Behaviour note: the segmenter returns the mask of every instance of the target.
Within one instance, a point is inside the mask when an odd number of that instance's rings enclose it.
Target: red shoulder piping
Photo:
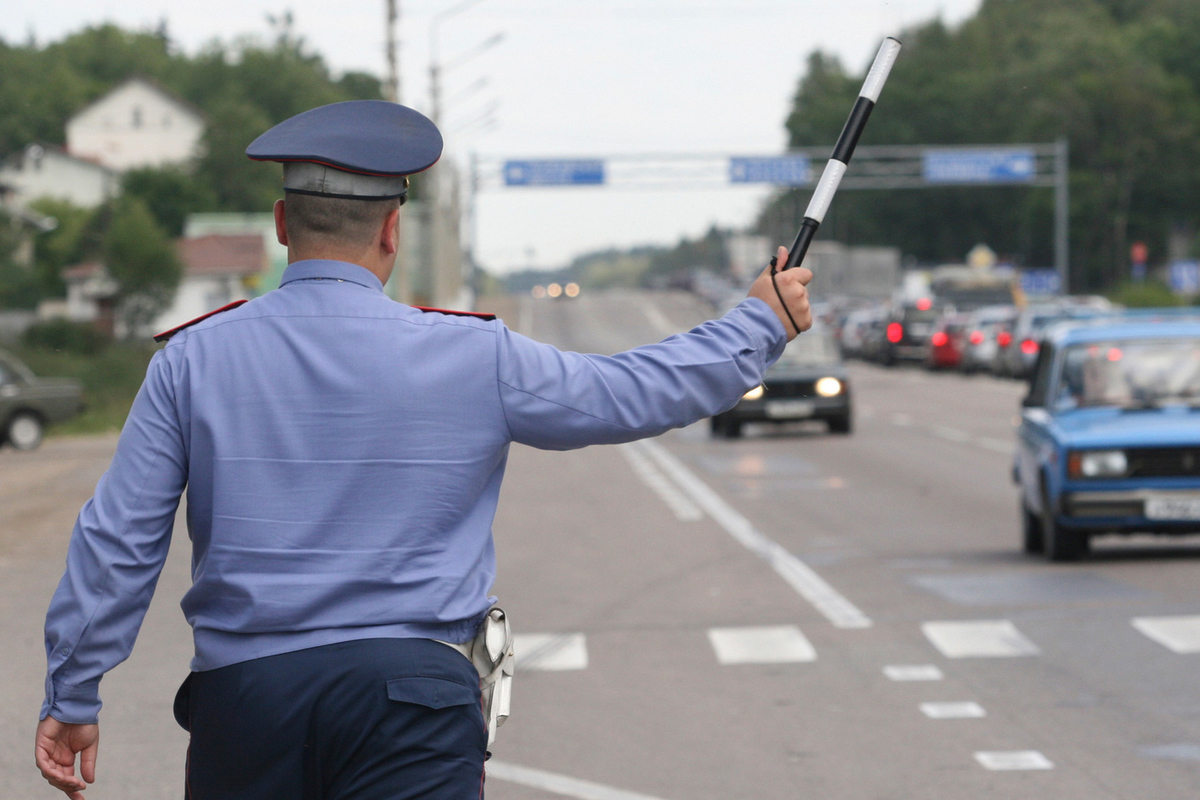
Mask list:
[[[472,317],[488,321],[492,321],[497,318],[495,314],[480,312],[473,312],[469,311],[445,309],[429,307],[413,306],[417,311],[439,313],[450,315]]]
[[[211,311],[173,328],[158,334],[153,337],[154,341],[159,343],[167,341],[178,332],[208,318],[228,310],[235,309],[248,301],[244,299],[241,299]]]

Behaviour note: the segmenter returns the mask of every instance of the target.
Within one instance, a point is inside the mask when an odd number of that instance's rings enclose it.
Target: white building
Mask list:
[[[59,148],[48,145],[32,144],[0,165],[0,182],[14,190],[21,204],[26,205],[40,198],[50,198],[67,201],[79,207],[90,208],[96,207],[119,192],[118,175],[112,170],[93,162],[71,156]]]
[[[251,290],[259,281],[268,264],[262,235],[213,235],[177,240],[176,244],[184,272],[171,305],[138,335],[155,333],[172,328],[238,299],[250,299],[255,293]],[[67,286],[67,317],[76,321],[94,322],[101,329],[119,336],[126,335],[116,314],[115,295],[118,288],[101,262],[90,262],[65,269],[62,274]]]
[[[155,333],[172,328],[236,300],[249,299],[255,295],[252,290],[268,266],[267,255],[261,235],[212,235],[177,240],[178,253],[183,266],[183,276],[172,304],[150,326]]]
[[[150,80],[133,76],[71,117],[66,124],[67,150],[71,155],[98,163],[113,170],[120,171],[141,167],[156,167],[187,162],[196,156],[205,126],[202,115],[188,103]]]

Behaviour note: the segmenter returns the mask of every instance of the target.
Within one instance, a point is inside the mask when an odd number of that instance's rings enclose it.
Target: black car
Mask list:
[[[927,362],[931,349],[931,339],[943,310],[935,306],[930,299],[926,298],[896,308],[888,318],[884,326],[884,337],[876,358],[883,364],[891,365],[901,361]]]
[[[729,438],[740,437],[743,423],[750,422],[784,423],[812,419],[824,420],[832,433],[849,434],[852,426],[850,387],[847,373],[838,347],[831,334],[823,329],[813,329],[802,334],[789,343],[780,359],[768,369],[763,384],[747,392],[734,408],[710,418],[713,435]]]

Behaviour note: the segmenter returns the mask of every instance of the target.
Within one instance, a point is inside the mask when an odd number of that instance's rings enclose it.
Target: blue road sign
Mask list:
[[[601,185],[605,183],[605,161],[598,159],[539,159],[535,160],[509,160],[504,163],[504,181],[507,186],[558,186],[581,185]]]
[[[729,165],[729,178],[732,183],[767,183],[779,185],[796,186],[808,185],[811,181],[811,168],[810,159],[803,155],[788,155],[779,157],[731,157]]]
[[[925,153],[923,159],[923,178],[930,183],[957,184],[1013,183],[1030,182],[1036,178],[1036,160],[1032,151],[1025,148],[990,148],[980,149],[929,150]]]
[[[1168,280],[1170,287],[1176,294],[1189,295],[1200,293],[1200,262],[1193,260],[1178,260],[1171,263],[1168,270]]]
[[[1059,277],[1056,271],[1052,269],[1027,269],[1020,272],[1020,283],[1022,292],[1029,296],[1046,296],[1060,294],[1060,284]]]

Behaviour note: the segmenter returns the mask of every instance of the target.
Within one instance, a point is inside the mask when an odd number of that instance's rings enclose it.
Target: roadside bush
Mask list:
[[[28,346],[81,355],[96,355],[103,351],[110,343],[110,339],[90,324],[63,319],[54,319],[36,323],[26,330],[23,336],[24,343]]]
[[[1147,308],[1180,306],[1185,304],[1183,299],[1173,293],[1170,288],[1159,282],[1149,280],[1143,283],[1125,283],[1110,295],[1110,300],[1130,308]]]

